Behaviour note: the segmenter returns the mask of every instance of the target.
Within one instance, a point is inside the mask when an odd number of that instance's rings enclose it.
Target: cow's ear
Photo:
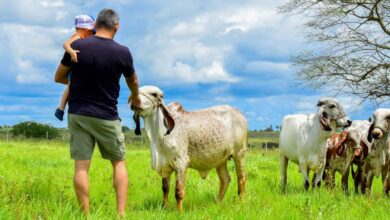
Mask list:
[[[326,112],[321,112],[323,113],[319,115],[319,121],[322,129],[326,131],[331,131],[332,129],[331,130],[331,125],[330,118],[328,117]]]
[[[325,102],[320,100],[319,100],[317,104],[317,107],[319,107],[325,104]]]
[[[163,104],[161,104],[160,107],[164,116],[164,124],[167,129],[167,131],[165,135],[169,135],[175,126],[175,122],[173,118],[171,116],[169,112]]]
[[[136,135],[141,135],[140,120],[139,114],[135,113],[134,112],[133,119],[136,125],[135,132]]]
[[[367,136],[367,139],[371,144],[372,140],[372,132],[374,129],[374,123],[372,123],[369,128]]]
[[[343,131],[340,135],[340,136],[335,144],[336,152],[336,153],[338,156],[342,156],[344,153],[346,148],[345,143],[347,139],[348,135],[348,132],[347,131]]]

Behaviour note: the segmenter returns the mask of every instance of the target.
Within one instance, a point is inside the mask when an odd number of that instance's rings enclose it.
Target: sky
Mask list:
[[[304,38],[305,30],[302,26],[305,18],[279,14],[276,8],[286,0],[211,0],[207,1],[199,0],[91,0],[81,3],[83,1],[43,0],[28,0],[10,1],[0,0],[0,125],[10,125],[29,120],[52,124],[57,127],[67,127],[66,119],[62,122],[54,118],[54,112],[58,105],[65,86],[54,82],[54,73],[64,53],[62,43],[74,33],[73,20],[77,14],[89,14],[95,17],[102,8],[111,8],[117,11],[120,17],[120,28],[115,38],[117,42],[128,47],[133,55],[134,63],[141,85],[155,85],[164,91],[165,103],[180,102],[189,111],[222,104],[232,105],[240,109],[248,119],[250,129],[263,129],[271,125],[276,126],[281,124],[283,116],[287,114],[315,112],[317,100],[321,97],[334,95],[329,87],[328,91],[314,90],[295,80],[296,69],[291,65],[291,58],[310,46]],[[352,119],[367,119],[377,107],[371,104],[359,105],[359,98],[339,93],[336,97]],[[123,125],[133,128],[132,113],[127,103],[127,97],[130,93],[122,77],[118,109]]]

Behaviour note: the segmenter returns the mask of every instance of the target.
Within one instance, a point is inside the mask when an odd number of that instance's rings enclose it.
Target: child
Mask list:
[[[75,17],[75,23],[76,33],[71,36],[63,45],[63,46],[67,53],[69,53],[73,62],[77,62],[77,56],[78,50],[73,50],[71,46],[71,45],[74,41],[92,36],[94,32],[94,20],[92,16],[86,15],[79,15]],[[66,106],[68,100],[69,94],[69,84],[68,84],[62,96],[60,106],[56,109],[55,114],[56,117],[61,121],[63,120],[64,110]]]

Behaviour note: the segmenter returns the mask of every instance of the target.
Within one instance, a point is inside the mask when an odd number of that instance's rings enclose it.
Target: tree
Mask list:
[[[298,68],[297,78],[315,88],[321,88],[331,85],[338,92],[346,92],[359,96],[364,100],[368,99],[381,102],[390,100],[390,0],[319,0],[315,1],[301,0],[291,0],[279,8],[282,13],[300,14],[306,17],[305,27],[308,32],[306,37],[315,49],[302,51],[299,55],[293,58],[293,62]]]
[[[130,128],[126,126],[122,126],[122,132],[130,131]]]
[[[16,136],[23,135],[27,138],[46,138],[51,139],[55,138],[59,136],[59,131],[51,125],[49,124],[42,124],[32,121],[26,121],[28,122],[24,122],[14,125],[12,128],[11,133]]]
[[[274,131],[272,127],[272,125],[271,125],[263,131],[268,132],[273,132]]]

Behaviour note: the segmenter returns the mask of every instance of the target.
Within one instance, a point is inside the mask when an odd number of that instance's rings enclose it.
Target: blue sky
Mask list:
[[[177,101],[182,103],[185,109],[194,110],[220,104],[227,104],[238,107],[247,117],[251,129],[260,129],[273,125],[279,125],[285,114],[314,112],[319,97],[332,95],[331,88],[327,92],[315,90],[302,86],[294,78],[294,71],[289,60],[302,49],[307,49],[302,26],[304,18],[298,17],[288,17],[277,13],[277,6],[285,1],[263,0],[228,1],[230,0],[193,1],[171,0],[162,1],[152,0],[92,0],[83,3],[79,1],[45,0],[31,0],[5,1],[1,0],[0,5],[0,125],[12,125],[21,121],[30,120],[53,124],[58,127],[67,127],[67,121],[59,122],[53,115],[65,87],[53,81],[54,72],[63,54],[62,44],[74,31],[73,20],[76,15],[86,13],[95,16],[104,7],[115,9],[120,15],[120,28],[115,40],[130,48],[141,85],[156,85],[165,92],[166,103]],[[366,119],[373,111],[375,107],[371,105],[359,106],[359,99],[343,94],[337,96],[353,119]],[[134,127],[131,117],[132,114],[126,102],[129,92],[122,79],[118,109],[124,125]]]

